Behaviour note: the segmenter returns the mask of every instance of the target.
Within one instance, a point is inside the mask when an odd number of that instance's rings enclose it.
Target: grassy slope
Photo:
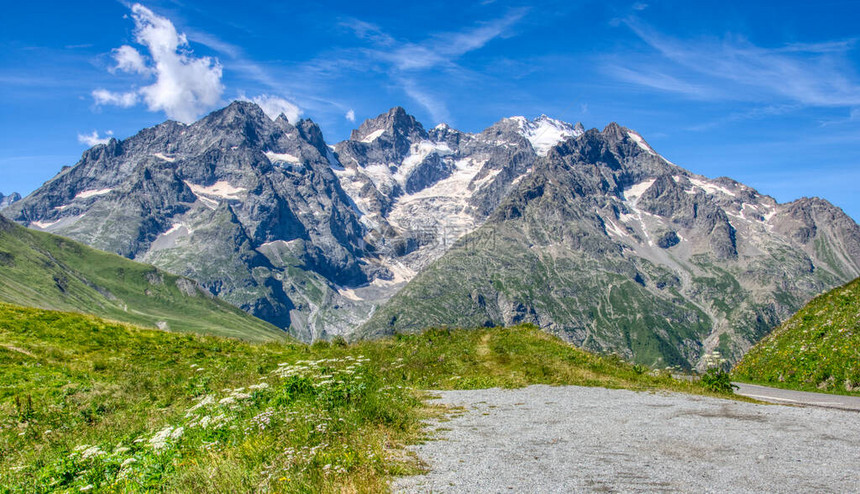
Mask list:
[[[860,394],[860,278],[815,298],[782,325],[752,348],[734,370],[734,375],[737,379],[795,389]]]
[[[422,418],[426,412],[415,389],[509,387],[538,383],[593,385],[702,392],[701,388],[606,357],[586,353],[530,326],[505,329],[437,330],[350,345],[281,343],[254,344],[208,336],[152,331],[79,314],[55,312],[0,304],[0,492],[76,491],[93,484],[92,491],[243,492],[256,490],[282,492],[384,491],[389,475],[418,471],[418,463],[395,446],[420,439]],[[159,431],[164,436],[163,447],[157,448]]]
[[[281,339],[285,334],[273,326],[249,315],[225,302],[206,295],[196,288],[194,283],[144,264],[137,263],[116,255],[103,252],[65,238],[24,228],[0,217],[0,301],[49,309],[78,311],[154,328],[159,321],[166,322],[171,330],[216,334],[258,341]]]

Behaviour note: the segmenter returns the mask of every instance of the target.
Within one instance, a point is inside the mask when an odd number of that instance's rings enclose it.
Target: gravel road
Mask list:
[[[496,389],[436,392],[439,402],[465,409],[444,421],[431,424],[437,439],[413,448],[431,469],[429,474],[396,479],[391,486],[395,492],[721,492],[860,492],[860,414],[850,411],[754,404],[672,393],[641,393],[600,388],[534,386],[513,390]]]

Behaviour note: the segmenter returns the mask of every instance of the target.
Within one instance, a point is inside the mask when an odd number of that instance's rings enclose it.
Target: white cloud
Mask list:
[[[353,122],[355,122],[355,113],[353,109],[351,109],[346,112],[345,117],[348,121]]]
[[[85,144],[90,147],[102,144],[107,144],[110,140],[111,136],[114,135],[112,131],[108,130],[105,137],[100,137],[97,131],[95,130],[90,134],[78,134],[78,141],[83,144]]]
[[[138,101],[138,94],[134,91],[122,93],[118,92],[112,92],[105,89],[97,89],[91,93],[97,105],[114,105],[127,108],[135,105]]]
[[[156,79],[154,83],[131,92],[116,93],[101,89],[94,91],[93,96],[97,104],[113,104],[126,107],[142,100],[151,111],[164,111],[168,117],[188,124],[219,102],[224,89],[221,83],[222,68],[219,62],[208,57],[194,57],[188,47],[187,37],[183,33],[179,33],[169,19],[159,16],[140,4],[133,4],[132,17],[135,23],[135,40],[149,51],[150,64],[134,47],[126,45],[114,50],[114,57],[117,62],[116,70],[143,75],[153,74]]]
[[[258,105],[270,119],[274,120],[283,113],[291,124],[296,124],[301,117],[302,111],[293,103],[283,98],[265,94],[251,98],[247,98],[244,94],[241,94],[238,99],[244,101],[249,101]]]
[[[123,45],[113,51],[113,56],[118,65],[113,69],[131,73],[136,73],[146,75],[152,73],[151,69],[147,66],[143,56],[134,48],[128,45]]]

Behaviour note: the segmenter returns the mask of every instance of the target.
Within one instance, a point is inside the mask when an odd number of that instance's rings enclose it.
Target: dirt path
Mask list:
[[[645,393],[597,388],[533,386],[521,389],[440,392],[440,402],[465,408],[467,412],[432,425],[439,439],[414,448],[432,469],[427,475],[397,479],[392,486],[395,492],[806,492],[860,492],[860,421],[856,412],[827,409],[763,405],[669,393]]]

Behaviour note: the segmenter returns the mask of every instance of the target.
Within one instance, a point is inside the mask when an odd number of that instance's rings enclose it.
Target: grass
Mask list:
[[[286,334],[277,328],[199,290],[194,282],[119,256],[100,251],[63,237],[21,227],[0,216],[0,302],[58,310],[85,312],[111,319],[154,328],[159,325],[178,331],[207,333],[258,341],[281,340]]]
[[[470,330],[439,329],[349,345],[342,341],[309,345],[289,342],[251,343],[218,337],[155,331],[87,316],[0,304],[0,492],[384,492],[391,476],[421,472],[420,462],[403,451],[402,446],[423,439],[422,421],[431,411],[421,402],[422,390],[522,386],[536,383],[599,386],[645,390],[673,390],[707,394],[700,385],[673,380],[668,374],[581,351],[531,326]]]
[[[733,371],[734,378],[741,381],[757,383],[792,389],[860,395],[860,278],[814,299],[782,325],[751,349]]]

